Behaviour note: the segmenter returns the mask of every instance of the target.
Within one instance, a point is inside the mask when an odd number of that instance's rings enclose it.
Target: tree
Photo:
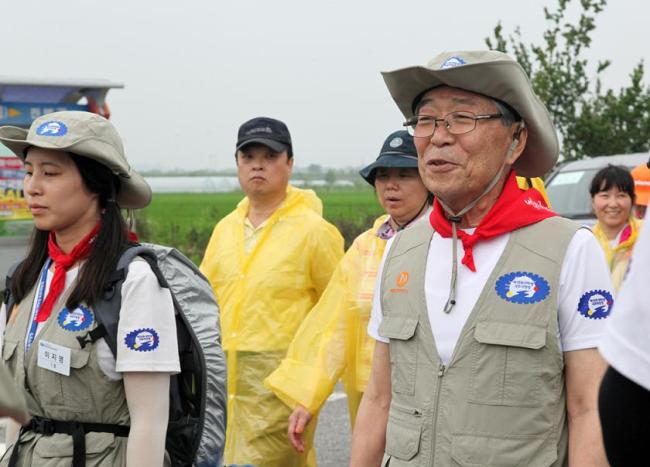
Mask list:
[[[337,179],[337,175],[336,171],[332,169],[328,169],[325,175],[325,180],[327,184],[330,188],[333,186]]]
[[[612,64],[606,59],[598,62],[595,69],[595,76],[589,76],[589,64],[583,53],[591,44],[591,35],[595,28],[595,18],[606,7],[606,0],[580,0],[581,11],[579,20],[574,23],[566,19],[567,9],[572,0],[559,0],[555,11],[544,8],[545,19],[549,24],[540,45],[524,44],[519,26],[506,40],[501,23],[493,29],[493,38],[485,38],[488,48],[512,54],[528,74],[537,94],[546,105],[560,134],[562,145],[561,154],[564,160],[574,160],[589,156],[646,151],[650,148],[650,89],[643,84],[644,64],[641,60],[630,74],[630,84],[616,92],[610,89],[603,90],[600,74]]]

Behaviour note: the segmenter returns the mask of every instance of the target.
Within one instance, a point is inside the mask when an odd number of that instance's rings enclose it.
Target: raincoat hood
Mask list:
[[[320,216],[322,216],[323,208],[322,202],[313,190],[309,189],[300,189],[288,184],[286,198],[276,212],[280,215],[295,212],[300,212],[300,208],[305,208],[309,209]],[[249,198],[245,197],[238,204],[236,210],[240,216],[245,217],[248,212],[250,204]]]

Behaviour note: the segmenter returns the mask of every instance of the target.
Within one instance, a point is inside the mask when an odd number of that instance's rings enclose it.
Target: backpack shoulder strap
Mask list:
[[[10,267],[8,272],[6,276],[4,294],[3,301],[5,305],[5,313],[7,321],[15,304],[15,297],[12,297],[11,290],[11,285],[14,274],[23,262],[24,261],[20,261],[15,263]]]
[[[158,265],[155,253],[151,249],[141,245],[136,245],[126,249],[118,260],[116,268],[108,282],[104,287],[104,291],[93,307],[98,326],[84,336],[79,336],[78,339],[82,348],[88,343],[94,342],[103,336],[114,357],[117,357],[117,339],[118,325],[121,308],[121,289],[128,272],[129,264],[137,257],[144,259],[149,265],[156,276],[161,287],[168,287]]]

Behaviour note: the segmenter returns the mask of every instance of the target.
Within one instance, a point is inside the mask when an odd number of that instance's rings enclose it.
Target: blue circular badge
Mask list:
[[[92,312],[87,308],[83,306],[80,306],[72,310],[66,308],[62,309],[58,316],[58,325],[65,330],[75,332],[85,330],[90,327],[94,320]]]
[[[152,328],[144,328],[131,331],[126,336],[124,342],[127,347],[133,350],[141,352],[153,351],[159,346],[159,337],[157,332]]]
[[[608,291],[602,290],[592,290],[583,294],[579,301],[578,308],[579,313],[583,316],[590,319],[603,319],[608,317],[612,308],[614,300],[612,296]]]
[[[536,274],[528,272],[519,271],[506,274],[498,278],[495,287],[497,294],[506,301],[518,304],[530,304],[542,301],[549,295],[550,287],[547,281],[542,277]]]
[[[453,56],[445,60],[440,67],[440,69],[443,69],[452,68],[466,64],[466,61],[462,58],[458,56]]]
[[[36,131],[36,134],[40,136],[45,136],[60,137],[66,135],[68,130],[67,127],[63,122],[59,121],[47,121],[39,126]]]

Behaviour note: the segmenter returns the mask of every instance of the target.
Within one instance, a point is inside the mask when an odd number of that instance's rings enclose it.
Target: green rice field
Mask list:
[[[156,194],[151,205],[137,214],[137,223],[141,241],[154,242],[176,247],[198,264],[201,259],[209,238],[216,223],[234,209],[243,196],[241,192],[223,193]],[[346,249],[358,234],[370,227],[375,218],[383,212],[377,201],[374,192],[370,189],[359,189],[347,191],[316,191],[323,202],[325,218],[338,227],[345,239]]]

